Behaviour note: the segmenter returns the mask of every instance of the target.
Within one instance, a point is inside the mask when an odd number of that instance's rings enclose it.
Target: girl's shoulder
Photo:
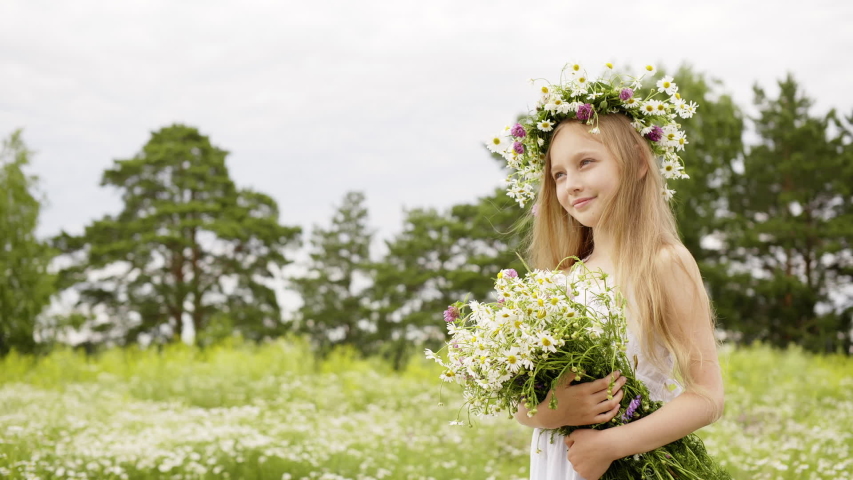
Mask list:
[[[660,248],[655,257],[655,265],[657,272],[661,275],[663,280],[681,278],[683,279],[685,275],[692,278],[699,274],[698,264],[690,251],[684,245],[679,243],[666,245]]]

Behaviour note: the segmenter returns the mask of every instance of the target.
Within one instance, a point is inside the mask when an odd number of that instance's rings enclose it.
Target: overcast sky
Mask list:
[[[116,159],[134,156],[153,131],[177,121],[197,127],[216,145],[231,152],[227,162],[236,184],[269,193],[279,202],[283,224],[326,224],[346,191],[365,191],[372,222],[384,239],[400,230],[403,207],[428,206],[443,207],[474,200],[500,184],[503,176],[482,146],[482,141],[536,101],[536,94],[526,80],[531,77],[557,79],[561,66],[569,60],[584,62],[595,75],[604,62],[637,66],[648,63],[674,68],[684,61],[718,79],[742,106],[749,106],[755,81],[776,94],[775,82],[790,71],[816,102],[815,113],[836,106],[849,115],[853,106],[849,93],[853,76],[853,3],[819,0],[788,6],[778,1],[723,1],[706,2],[568,1],[534,2],[481,0],[385,1],[78,1],[1,0],[0,7],[0,133],[3,137],[23,126],[25,142],[37,152],[30,171],[38,175],[51,204],[44,212],[38,234],[79,233],[88,222],[120,209],[117,193],[98,186],[102,172]]]

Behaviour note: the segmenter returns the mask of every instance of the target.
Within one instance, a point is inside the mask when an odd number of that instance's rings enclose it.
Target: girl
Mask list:
[[[620,111],[590,112],[576,114],[559,121],[542,144],[546,149],[529,250],[533,268],[550,269],[572,267],[562,260],[575,254],[589,267],[609,273],[627,300],[628,336],[628,359],[638,358],[637,377],[648,385],[653,400],[668,402],[661,410],[632,423],[604,430],[579,429],[566,438],[541,431],[565,425],[585,425],[609,421],[618,413],[623,378],[615,383],[613,400],[607,400],[608,379],[556,388],[538,407],[538,413],[530,418],[522,405],[516,415],[518,422],[534,428],[531,450],[531,480],[599,479],[615,459],[640,454],[675,441],[717,420],[723,412],[724,394],[714,335],[712,310],[695,260],[679,240],[675,220],[666,200],[671,193],[664,185],[667,168],[658,168],[654,143],[661,138],[650,124],[638,124]],[[553,393],[559,398],[556,411],[547,407]],[[589,125],[594,115],[598,125],[591,130]],[[562,385],[569,385],[573,378],[571,373]],[[568,275],[576,274],[578,269],[573,267]]]

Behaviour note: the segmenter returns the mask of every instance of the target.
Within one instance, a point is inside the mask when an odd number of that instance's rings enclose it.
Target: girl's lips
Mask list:
[[[591,198],[582,202],[578,203],[574,205],[574,208],[579,209],[587,205],[597,197],[592,197],[594,198]]]

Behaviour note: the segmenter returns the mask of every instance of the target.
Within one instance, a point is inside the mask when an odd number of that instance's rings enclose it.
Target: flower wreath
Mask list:
[[[544,165],[545,154],[550,144],[554,127],[564,119],[575,118],[591,126],[590,133],[599,134],[598,116],[610,113],[623,113],[631,119],[631,124],[649,143],[653,152],[660,160],[661,173],[667,179],[689,178],[684,169],[683,161],[678,154],[688,142],[676,118],[691,118],[699,105],[682,99],[671,76],[663,76],[643,99],[637,95],[646,76],[654,77],[656,70],[651,64],[645,67],[645,72],[637,77],[614,74],[612,63],[607,63],[605,74],[596,80],[590,80],[582,65],[570,63],[562,69],[560,85],[547,84],[540,87],[541,95],[534,110],[513,126],[509,126],[486,142],[488,150],[503,156],[513,171],[507,178],[508,194],[523,208],[526,202],[534,200]],[[675,192],[665,185],[661,193],[669,201]],[[656,99],[663,94],[668,95],[666,99]]]

